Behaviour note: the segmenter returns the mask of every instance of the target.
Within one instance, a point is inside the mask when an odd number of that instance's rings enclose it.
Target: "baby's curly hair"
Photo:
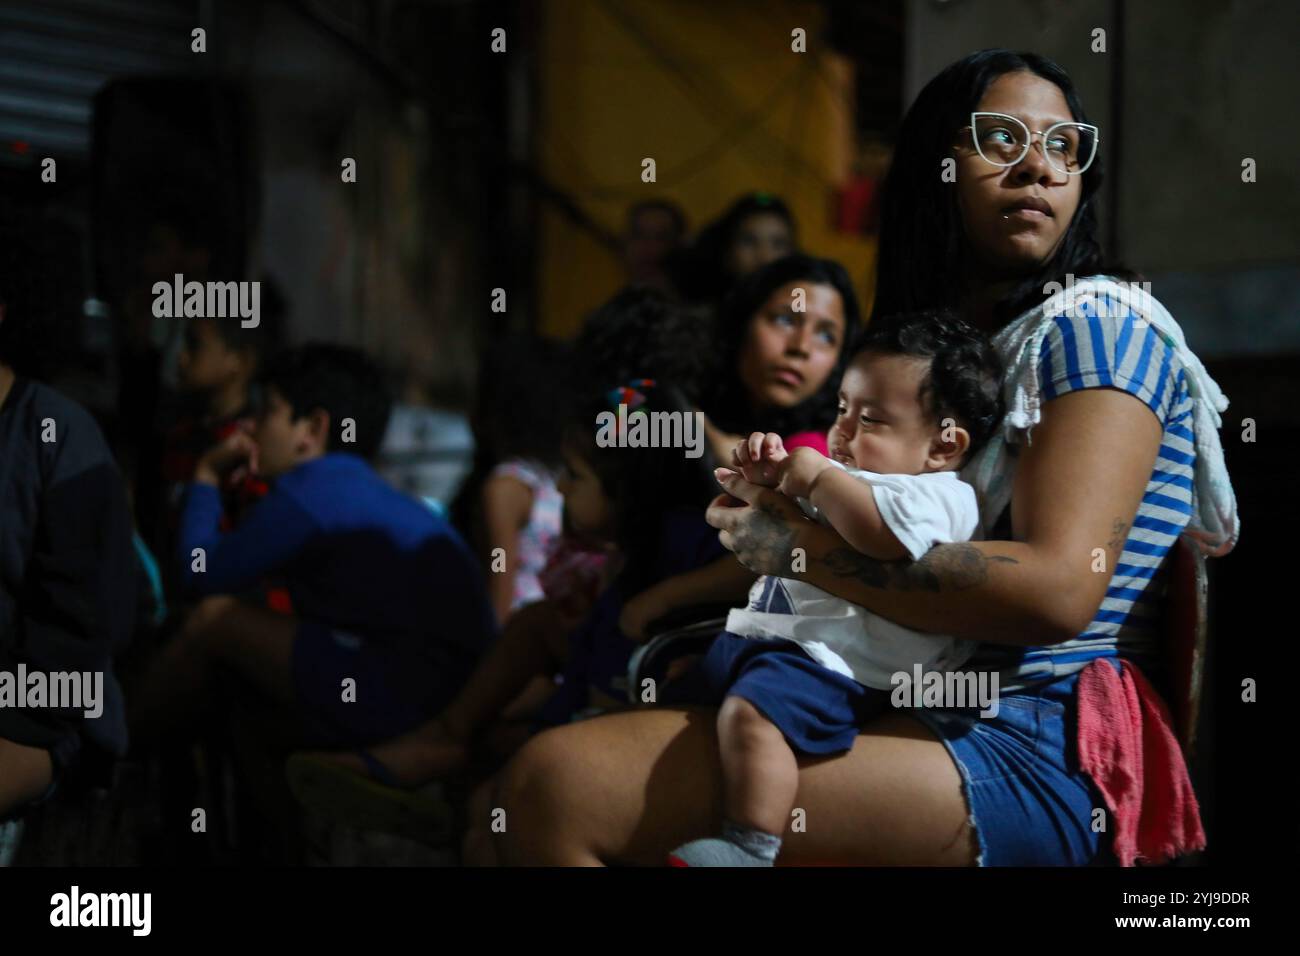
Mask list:
[[[854,358],[866,352],[930,359],[930,368],[921,385],[921,401],[926,411],[939,421],[949,416],[970,434],[971,442],[962,464],[969,461],[996,432],[1004,413],[1002,393],[1003,363],[989,339],[950,310],[937,309],[886,316],[871,323],[860,340]]]

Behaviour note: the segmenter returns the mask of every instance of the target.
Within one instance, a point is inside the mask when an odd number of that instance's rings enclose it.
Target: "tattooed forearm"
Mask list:
[[[980,585],[987,580],[989,565],[994,562],[1018,564],[1015,558],[997,555],[987,556],[967,542],[936,546],[917,561],[907,560],[883,561],[869,557],[849,548],[834,548],[820,560],[834,576],[854,578],[871,587],[892,590],[941,592],[963,590]]]
[[[1117,517],[1113,520],[1112,529],[1112,536],[1107,543],[1108,550],[1115,552],[1121,550],[1126,540],[1126,533],[1129,527],[1128,523]]]
[[[920,568],[920,563],[907,560],[884,561],[867,556],[851,548],[844,547],[830,550],[821,561],[835,577],[854,578],[869,586],[882,589],[939,591],[939,583],[934,575]]]

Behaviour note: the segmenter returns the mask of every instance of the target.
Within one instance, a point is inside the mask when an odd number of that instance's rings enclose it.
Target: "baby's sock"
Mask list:
[[[722,838],[710,838],[693,841],[678,848],[670,854],[669,861],[673,866],[769,867],[773,866],[782,842],[780,837],[755,829],[741,826],[730,821],[724,821]]]

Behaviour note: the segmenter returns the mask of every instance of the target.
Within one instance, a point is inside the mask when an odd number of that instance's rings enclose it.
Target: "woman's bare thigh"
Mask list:
[[[548,731],[530,741],[501,773],[496,796],[510,823],[500,837],[498,857],[507,863],[663,863],[668,851],[686,841],[719,831],[722,808],[722,782],[713,710],[660,708],[600,717]],[[781,856],[782,863],[965,865],[977,854],[957,769],[942,744],[915,720],[892,714],[870,725],[848,754],[835,758],[802,761],[796,806],[799,826],[786,834]]]
[[[898,865],[972,866],[979,852],[957,766],[941,742],[921,723],[900,713],[879,718],[857,737],[853,749],[841,757],[801,761],[796,811],[803,811],[799,824],[786,835],[780,862],[787,864]]]

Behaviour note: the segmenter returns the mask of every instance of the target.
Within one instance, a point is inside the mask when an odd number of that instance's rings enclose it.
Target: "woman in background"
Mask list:
[[[691,246],[680,255],[675,269],[677,289],[687,302],[715,309],[736,282],[767,264],[797,250],[797,231],[795,218],[783,200],[769,193],[759,192],[746,195],[737,200],[717,219],[703,228]]]
[[[837,415],[837,385],[859,325],[858,304],[846,271],[838,262],[795,253],[767,264],[741,281],[728,298],[718,321],[712,357],[717,366],[700,399],[708,420],[710,442],[717,460],[726,462],[741,437],[756,431],[780,433],[788,449],[806,445],[827,454],[825,434]]]

